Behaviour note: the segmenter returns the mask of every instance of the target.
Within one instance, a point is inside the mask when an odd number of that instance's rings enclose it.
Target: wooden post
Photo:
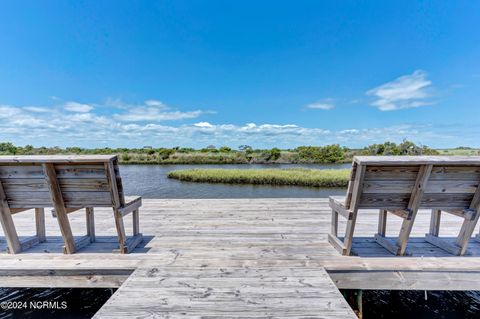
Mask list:
[[[21,244],[18,237],[9,206],[7,200],[5,192],[2,184],[0,180],[0,219],[7,243],[10,254],[15,254],[21,251]]]
[[[114,209],[114,217],[118,236],[119,244],[119,248],[121,253],[125,253],[126,241],[126,237],[124,223],[122,214],[118,211],[119,210]]]
[[[382,236],[385,236],[386,234],[386,230],[387,214],[387,210],[381,209],[379,212],[379,217],[378,230],[378,234]]]
[[[424,192],[424,190],[428,182],[433,166],[434,165],[422,165],[419,170],[415,184],[408,204],[407,209],[411,214],[411,217],[403,220],[399,236],[397,240],[398,251],[398,255],[404,255],[406,250],[407,243],[421,202]]]
[[[94,208],[92,207],[86,207],[86,220],[87,236],[91,237],[90,238],[90,242],[95,242],[96,238],[95,237],[95,232],[94,213]]]
[[[464,218],[461,228],[454,244],[452,244],[438,237],[438,229],[440,222],[440,211],[438,211],[438,218],[432,211],[432,219],[430,227],[430,233],[426,235],[426,241],[451,253],[452,254],[461,256],[465,254],[468,246],[469,241],[474,231],[480,216],[479,212],[480,206],[480,186],[478,186],[468,209],[461,210],[444,210],[447,212],[455,215]]]
[[[112,162],[109,162],[104,164],[106,173],[111,195],[112,197],[112,204],[115,209],[118,209],[121,205],[118,189],[115,171]]]
[[[345,206],[348,210],[351,206],[351,200],[353,191],[354,183],[356,175],[357,167],[357,163],[353,162],[350,174],[350,178],[348,183],[347,192],[345,199]]]
[[[366,167],[365,165],[357,165],[355,177],[355,181],[352,192],[352,196],[350,204],[350,209],[352,212],[352,219],[348,220],[347,223],[345,235],[344,240],[345,251],[345,255],[350,255],[351,251],[352,243],[356,220],[358,212],[358,203],[359,203],[363,188],[363,178],[365,173]]]
[[[460,254],[460,256],[465,254],[468,244],[469,241],[474,231],[480,215],[477,211],[474,216],[473,219],[469,220],[465,219],[463,223],[458,237],[457,236],[456,245],[460,246],[459,256]]]
[[[338,213],[333,209],[332,208],[331,223],[331,234],[336,237],[338,236]]]
[[[48,187],[49,188],[52,201],[57,216],[57,220],[65,243],[64,249],[66,253],[71,254],[76,251],[75,246],[75,242],[72,233],[65,205],[58,180],[56,174],[54,164],[48,163],[42,164]]]
[[[112,199],[113,209],[116,228],[119,242],[119,246],[120,252],[125,253],[126,247],[126,237],[124,223],[122,213],[117,210],[121,205],[118,189],[115,171],[113,162],[105,163],[105,169]]]
[[[356,300],[358,312],[358,318],[361,319],[363,318],[363,290],[359,289],[357,292],[356,296]]]
[[[441,219],[441,210],[439,210],[433,209],[431,215],[430,229],[429,233],[434,236],[439,236],[439,232]]]
[[[139,210],[137,209],[132,212],[133,231],[133,234],[134,236],[139,234],[140,233],[139,220]]]
[[[459,255],[463,255],[466,251],[468,245],[468,241],[469,241],[478,221],[480,213],[480,184],[477,188],[469,207],[470,209],[475,211],[474,216],[469,220],[465,219],[463,223],[460,231],[456,241],[456,244],[461,247]]]
[[[45,242],[46,240],[45,220],[45,217],[44,208],[35,208],[35,212],[36,230],[36,235],[38,238],[39,242]]]

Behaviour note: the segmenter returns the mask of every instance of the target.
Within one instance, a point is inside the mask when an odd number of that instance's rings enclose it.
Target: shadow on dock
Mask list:
[[[352,255],[363,257],[392,257],[403,258],[394,255],[377,243],[373,237],[354,237],[352,248]],[[422,237],[411,237],[408,243],[407,250],[408,256],[415,257],[458,257],[452,254],[451,254],[440,248],[429,243]],[[464,257],[480,257],[480,243],[473,238],[469,242],[468,250]],[[456,237],[444,237],[445,240],[454,244]],[[393,241],[395,241],[395,237],[386,237]]]
[[[403,258],[392,254],[376,242],[373,237],[355,237],[353,241],[352,255],[360,257],[380,257]],[[408,256],[413,257],[457,257],[429,243],[423,237],[411,237],[407,248]],[[118,248],[118,240],[116,236],[97,236],[96,241],[79,250],[76,254],[89,253],[97,253],[102,254],[109,253]],[[61,236],[47,236],[47,241],[34,246],[20,253],[22,254],[59,253],[63,253],[63,241]],[[132,253],[136,254],[148,253],[153,247],[147,246],[156,236],[143,236],[143,240]],[[480,243],[473,238],[470,241],[467,252],[464,257],[480,257]],[[6,242],[4,237],[0,237],[0,252],[5,253],[7,248]],[[455,237],[444,237],[447,241],[455,242]],[[388,237],[392,240],[396,239],[393,237]],[[324,249],[322,246],[317,249]],[[335,255],[336,251],[331,253]]]
[[[98,254],[112,253],[112,250],[118,249],[118,238],[115,236],[96,236],[96,241],[82,248],[76,252],[77,254],[88,253],[100,253]],[[40,243],[20,253],[20,254],[30,254],[59,253],[63,253],[63,247],[64,243],[61,236],[46,236],[46,242]],[[142,241],[132,253],[134,254],[143,253],[147,253],[150,249],[150,247],[146,247],[150,241],[155,237],[153,236],[144,235]],[[5,237],[1,236],[0,239],[0,251],[4,253],[6,252],[7,248]],[[24,237],[20,237],[22,240]]]

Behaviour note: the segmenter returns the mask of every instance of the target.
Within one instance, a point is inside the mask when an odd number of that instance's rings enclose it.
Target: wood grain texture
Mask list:
[[[15,227],[10,209],[5,192],[0,180],[0,221],[8,246],[9,251],[13,254],[20,252],[21,246],[16,229]]]
[[[114,209],[118,209],[122,205],[118,189],[116,175],[113,165],[111,162],[109,162],[104,164],[108,183],[108,185],[111,197],[111,204]]]
[[[115,155],[25,155],[23,156],[0,156],[0,163],[80,163],[96,161],[99,162],[108,162],[118,157]]]
[[[129,311],[161,318],[163,313],[156,312],[162,305],[157,298],[159,291],[167,298],[172,317],[179,317],[186,298],[196,300],[206,291],[206,282],[216,290],[211,298],[219,297],[222,289],[228,293],[232,287],[240,287],[241,296],[253,302],[248,310],[259,313],[263,302],[256,292],[261,291],[258,282],[249,287],[256,268],[264,272],[263,289],[276,303],[275,290],[284,297],[288,285],[299,287],[299,278],[317,277],[319,269],[324,268],[339,286],[348,289],[419,289],[480,290],[480,243],[471,238],[466,257],[456,257],[424,240],[430,225],[431,210],[419,210],[408,245],[410,257],[396,257],[375,242],[379,210],[360,210],[352,246],[355,256],[341,256],[328,241],[331,224],[331,212],[328,198],[286,198],[260,199],[143,199],[141,215],[143,242],[129,255],[110,253],[118,244],[111,208],[95,208],[97,239],[74,255],[62,255],[63,241],[55,219],[48,214],[46,218],[47,240],[17,255],[0,254],[0,286],[31,287],[118,287],[134,269],[145,269],[145,274],[139,274],[137,285],[144,285],[133,298]],[[452,241],[456,238],[461,221],[457,216],[443,214],[441,234]],[[17,228],[23,232],[34,234],[31,210],[14,215]],[[85,233],[85,214],[78,212],[69,215],[73,232],[80,234]],[[393,215],[387,222],[386,237],[393,240],[402,220]],[[309,307],[307,293],[309,287],[303,287],[299,294],[289,291],[295,300],[301,300],[298,305],[301,311]],[[334,310],[339,300],[333,299],[331,309],[311,317],[335,318]],[[236,317],[244,313],[230,312],[228,308],[217,311],[216,317]],[[190,317],[210,316],[206,303],[204,310],[195,313]],[[0,230],[0,251],[6,250],[6,243]],[[227,273],[233,272],[228,279],[222,278],[221,268]],[[339,218],[339,228],[344,229],[346,221]],[[316,287],[311,287],[314,298],[318,298]],[[152,278],[147,275],[148,269],[155,269]],[[193,276],[200,271],[198,279],[182,274],[189,273]],[[195,283],[191,288],[178,282]],[[241,301],[231,301],[233,306],[242,305]],[[142,292],[145,296],[145,303],[141,303]],[[179,299],[176,294],[182,294],[185,299]],[[289,317],[296,317],[292,310]],[[272,311],[281,318],[281,313]]]
[[[348,210],[350,207],[351,200],[354,184],[355,179],[356,175],[356,171],[358,166],[357,163],[353,162],[352,161],[352,166],[350,174],[350,176],[347,189],[347,195],[346,195],[344,203],[343,203]]]
[[[133,243],[138,243],[140,236],[136,236],[126,247],[127,238],[123,220],[123,215],[136,211],[133,224],[134,234],[139,235],[139,209],[141,205],[141,197],[134,198],[126,206],[118,164],[117,156],[0,156],[0,182],[6,184],[3,193],[4,204],[8,206],[8,210],[1,210],[6,213],[1,215],[3,224],[7,227],[5,231],[11,245],[11,251],[18,251],[20,246],[14,243],[18,242],[10,212],[18,213],[33,208],[39,210],[53,206],[53,215],[57,218],[65,243],[65,252],[70,253],[76,252],[75,243],[67,214],[86,207],[86,220],[87,232],[91,242],[95,241],[95,233],[93,207],[110,207],[114,209],[114,214],[113,218],[118,232],[120,251],[125,252],[133,249]],[[45,231],[41,229],[41,222],[40,215],[36,214],[37,226],[40,242],[44,241]],[[86,241],[76,241],[83,246]]]
[[[46,240],[45,218],[45,213],[43,208],[35,208],[35,221],[36,235],[38,238],[40,243],[41,242],[45,242]]]
[[[480,156],[355,156],[353,161],[359,164],[368,165],[386,165],[387,163],[391,163],[394,165],[476,165],[480,165]]]
[[[414,186],[411,193],[407,207],[407,211],[412,213],[408,217],[403,219],[402,224],[397,241],[397,245],[399,246],[399,255],[405,255],[407,243],[419,208],[423,200],[424,192],[428,183],[433,166],[434,165],[429,164],[427,165],[423,165],[420,167],[418,175]]]
[[[136,270],[93,318],[99,319],[108,318],[126,318],[167,317],[181,315],[185,318],[213,317],[248,318],[256,317],[269,318],[295,317],[322,318],[357,318],[323,268],[309,269],[310,270],[292,268],[276,269],[246,268],[196,269],[179,269],[166,273],[159,267],[149,267]],[[150,305],[146,309],[143,305]]]
[[[54,164],[47,163],[42,165],[44,173],[49,190],[49,194],[51,201],[56,213],[58,223],[64,240],[65,246],[64,248],[66,253],[73,254],[76,250],[75,243],[67,214],[68,214],[61,189],[57,178]]]
[[[62,179],[105,179],[106,177],[105,169],[103,163],[86,163],[82,164],[78,163],[69,165],[61,164],[56,164],[57,178]],[[32,164],[32,163],[21,164],[17,163],[1,163],[0,168],[0,178],[5,180],[28,179],[44,179],[44,174],[41,163]]]
[[[86,222],[87,236],[91,237],[90,238],[90,242],[95,242],[96,238],[95,231],[95,225],[94,212],[94,208],[92,207],[86,207],[85,211],[86,215]]]

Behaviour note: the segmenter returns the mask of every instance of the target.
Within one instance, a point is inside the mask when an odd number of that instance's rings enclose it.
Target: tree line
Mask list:
[[[369,145],[360,149],[352,149],[335,144],[322,146],[302,146],[292,149],[280,149],[275,147],[270,149],[256,149],[248,145],[241,145],[236,149],[226,146],[217,147],[213,145],[198,149],[184,147],[162,148],[156,148],[149,146],[138,148],[92,148],[70,147],[63,148],[59,147],[35,147],[31,145],[17,146],[9,142],[0,142],[0,155],[45,155],[68,154],[118,154],[121,163],[142,164],[230,164],[263,163],[339,163],[351,161],[353,155],[439,155],[438,151],[423,145],[419,145],[407,140],[400,143],[389,142]]]

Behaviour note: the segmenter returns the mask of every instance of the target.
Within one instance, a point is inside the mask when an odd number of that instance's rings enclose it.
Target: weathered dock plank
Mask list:
[[[430,225],[430,211],[419,210],[408,246],[412,257],[395,257],[376,242],[373,236],[377,231],[378,211],[361,210],[358,215],[352,249],[356,256],[341,256],[328,242],[327,235],[330,230],[331,212],[328,206],[328,199],[144,199],[140,212],[140,227],[144,236],[143,242],[130,254],[115,254],[111,251],[119,246],[111,209],[95,208],[96,241],[72,255],[63,255],[63,242],[58,224],[47,208],[45,218],[47,240],[17,255],[0,254],[0,287],[122,287],[98,314],[108,316],[105,310],[122,298],[123,290],[131,301],[130,314],[134,311],[146,317],[155,312],[159,318],[166,317],[165,309],[179,316],[189,298],[195,301],[189,311],[191,317],[211,316],[216,317],[248,317],[248,313],[238,312],[245,300],[291,309],[282,316],[280,310],[269,309],[250,303],[245,308],[253,314],[249,317],[265,317],[266,309],[276,317],[301,317],[317,297],[320,301],[319,307],[332,307],[312,317],[338,317],[333,309],[343,312],[344,302],[332,282],[341,288],[362,289],[420,289],[480,290],[480,243],[471,238],[466,257],[456,257],[424,240]],[[25,236],[36,235],[33,213],[27,211],[13,215],[18,232]],[[462,221],[454,215],[446,214],[442,218],[441,236],[454,241]],[[85,233],[85,215],[81,212],[69,214],[73,234]],[[402,219],[393,216],[387,220],[386,236],[394,236],[400,227]],[[315,282],[314,287],[302,286],[298,280],[306,277],[308,283],[311,277],[327,280],[325,291],[319,290],[320,282]],[[286,303],[286,294],[298,302],[298,311],[293,310],[293,303]],[[224,306],[230,306],[222,312],[214,304],[226,297]],[[198,298],[208,287],[212,288],[211,297]],[[0,250],[5,251],[7,244],[0,232]],[[161,309],[161,298],[167,298],[168,307]],[[243,299],[234,299],[236,287]],[[125,227],[131,227],[132,221],[129,217],[125,222]],[[339,230],[345,229],[346,221],[340,221]],[[273,297],[261,296],[268,293],[279,294]],[[181,281],[193,287],[177,285]],[[330,301],[329,293],[336,297]],[[333,281],[327,278],[324,268]],[[147,275],[156,268],[152,276]]]
[[[269,317],[273,318],[292,317],[327,318],[355,318],[354,314],[326,272],[323,268],[308,269],[300,268],[224,268],[215,269],[195,268],[171,268],[165,269],[153,267],[154,268],[140,268],[135,271],[93,318],[99,319],[110,318],[158,318],[179,315],[185,318],[208,317],[233,317],[250,318]]]

